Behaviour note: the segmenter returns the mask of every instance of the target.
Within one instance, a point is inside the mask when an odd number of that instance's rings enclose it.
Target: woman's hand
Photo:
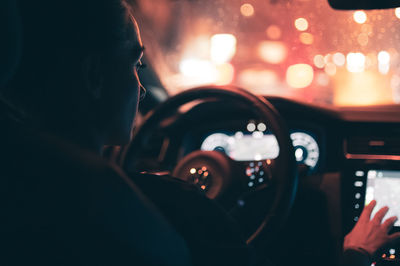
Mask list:
[[[388,234],[397,220],[396,216],[391,217],[387,219],[382,223],[382,220],[388,211],[389,207],[384,207],[380,209],[372,219],[370,217],[373,210],[376,205],[376,201],[374,200],[366,206],[361,214],[359,219],[357,223],[351,232],[345,237],[343,246],[344,250],[349,249],[363,250],[372,256],[376,253],[378,249],[391,242],[395,240],[400,238],[400,232],[391,234]]]

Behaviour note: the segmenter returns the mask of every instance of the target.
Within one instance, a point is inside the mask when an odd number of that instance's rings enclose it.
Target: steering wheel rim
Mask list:
[[[298,178],[297,175],[297,165],[294,155],[294,151],[290,137],[289,131],[286,124],[272,104],[263,97],[257,96],[241,88],[233,87],[206,86],[204,87],[199,87],[182,92],[170,98],[155,109],[146,116],[141,126],[136,130],[132,140],[126,149],[122,157],[122,167],[128,171],[134,171],[134,161],[139,154],[142,141],[148,131],[158,125],[162,120],[166,118],[180,107],[196,100],[215,99],[227,99],[237,101],[244,104],[262,119],[268,123],[277,140],[280,150],[279,155],[275,160],[277,172],[280,176],[280,181],[276,187],[276,194],[269,211],[255,231],[247,240],[247,243],[255,244],[261,242],[265,242],[266,236],[271,240],[288,218],[296,194]]]

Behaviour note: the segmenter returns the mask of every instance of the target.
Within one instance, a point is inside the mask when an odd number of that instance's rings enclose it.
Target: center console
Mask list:
[[[343,221],[344,236],[350,231],[358,220],[363,209],[371,200],[376,200],[377,204],[371,216],[372,218],[381,207],[388,206],[389,210],[383,220],[395,215],[400,218],[400,161],[395,160],[373,159],[349,159],[347,163],[346,169],[342,179],[342,197],[341,195],[343,215],[342,217]],[[393,244],[379,252],[379,256],[386,262],[400,262],[400,243]],[[400,221],[398,220],[392,230],[392,232],[400,231]]]

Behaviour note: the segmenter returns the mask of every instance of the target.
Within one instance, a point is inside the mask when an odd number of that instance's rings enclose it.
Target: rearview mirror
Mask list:
[[[367,10],[372,9],[382,9],[395,8],[400,6],[400,1],[396,0],[328,0],[329,3],[332,8],[342,10],[358,10],[363,9]]]

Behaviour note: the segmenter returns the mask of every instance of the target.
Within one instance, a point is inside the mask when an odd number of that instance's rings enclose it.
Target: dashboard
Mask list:
[[[225,153],[232,159],[238,161],[257,161],[277,158],[279,155],[279,145],[276,138],[272,133],[267,131],[267,127],[263,122],[257,123],[251,121],[247,123],[246,131],[226,132],[214,132],[210,134],[202,141],[201,150],[208,151],[219,151]],[[311,170],[315,170],[318,164],[320,155],[320,148],[318,143],[312,133],[295,130],[290,133],[295,153],[295,157],[298,163],[302,163],[310,167]]]
[[[400,129],[400,106],[376,108],[351,108],[333,109],[311,105],[277,97],[267,98],[278,111],[287,124],[294,149],[294,154],[298,163],[308,165],[311,170],[299,177],[299,187],[295,204],[289,222],[282,234],[282,242],[274,252],[281,255],[279,247],[286,247],[296,251],[297,256],[304,256],[312,250],[313,258],[318,255],[322,259],[328,257],[327,250],[334,250],[337,254],[331,257],[341,257],[343,237],[352,229],[365,205],[375,198],[379,203],[377,207],[387,205],[391,207],[390,215],[400,215]],[[223,152],[233,160],[242,161],[252,166],[255,162],[278,158],[280,150],[276,138],[265,123],[256,119],[254,113],[247,113],[238,105],[225,102],[222,109],[220,101],[199,103],[189,110],[176,115],[174,119],[166,121],[161,130],[155,131],[156,137],[147,143],[149,159],[143,156],[144,169],[173,169],[177,162],[192,152],[199,150]],[[397,260],[400,255],[400,245],[389,247],[382,256],[391,260]],[[394,230],[400,231],[400,222],[397,222]],[[285,239],[294,239],[292,247]],[[255,186],[250,179],[247,186]],[[164,164],[153,164],[159,161]]]

